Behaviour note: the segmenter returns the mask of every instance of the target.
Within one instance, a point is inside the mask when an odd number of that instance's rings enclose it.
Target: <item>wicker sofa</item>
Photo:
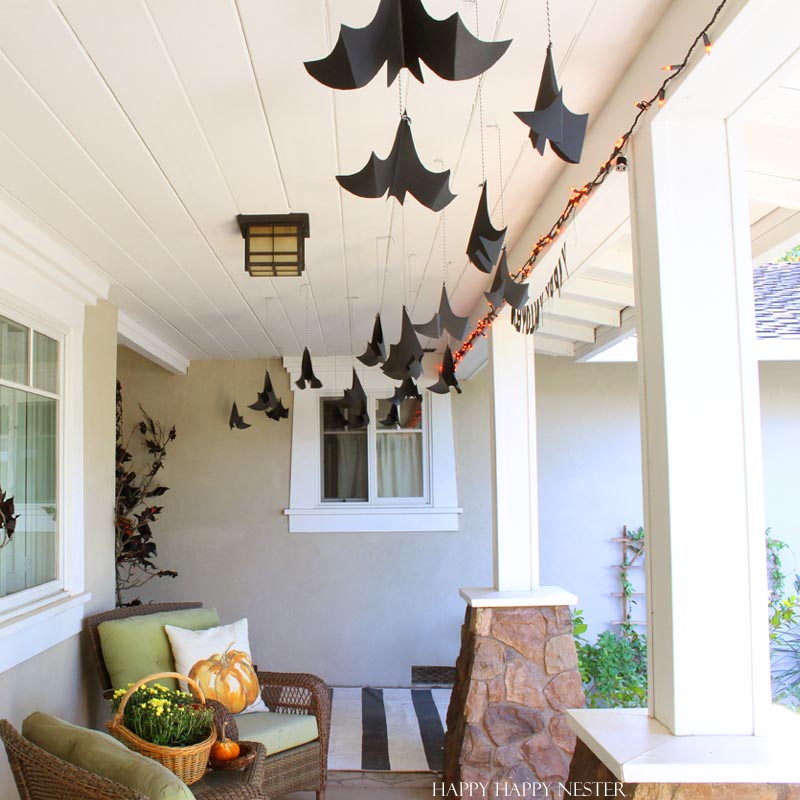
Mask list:
[[[296,791],[315,791],[317,800],[324,800],[327,777],[327,759],[330,728],[330,711],[331,695],[327,684],[316,676],[304,673],[280,673],[259,671],[258,676],[263,700],[270,711],[285,714],[314,715],[319,735],[316,740],[275,753],[267,753],[264,772],[264,793],[272,799]],[[114,690],[103,656],[99,627],[104,622],[157,613],[203,608],[201,602],[144,605],[120,608],[87,617],[84,621],[84,629],[90,641],[104,696],[110,698]],[[239,738],[237,719],[217,704],[216,723],[219,732],[224,724],[227,735],[232,738]],[[243,738],[258,739],[249,733]],[[160,671],[154,666],[152,672]]]

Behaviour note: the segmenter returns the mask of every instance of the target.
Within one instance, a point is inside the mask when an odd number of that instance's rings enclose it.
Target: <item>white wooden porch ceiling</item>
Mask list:
[[[429,316],[437,302],[443,273],[441,216],[408,199],[402,211],[397,203],[357,198],[339,189],[333,175],[360,170],[373,149],[386,156],[398,121],[398,88],[385,86],[385,69],[366,89],[336,93],[310,79],[301,62],[328,54],[343,22],[360,27],[372,19],[376,0],[10,0],[1,4],[0,45],[0,185],[7,195],[86,257],[112,282],[112,299],[126,315],[188,358],[241,358],[299,354],[307,343],[314,354],[360,353],[369,335],[386,269],[382,308],[387,336],[397,335],[401,303],[407,302],[418,322]],[[547,38],[543,0],[478,0],[480,38],[515,40],[507,53],[484,77],[482,106],[485,129],[485,162],[495,223],[500,225],[498,135],[502,143],[505,217],[512,246],[563,164],[550,153],[539,158],[512,112],[533,107]],[[464,252],[482,177],[476,81],[444,82],[426,69],[425,85],[403,78],[403,96],[421,157],[430,168],[450,168],[457,199],[445,210],[450,289],[456,311],[470,312],[490,280],[468,265]],[[554,53],[567,104],[577,112],[597,113],[670,0],[560,0],[551,4]],[[243,243],[235,219],[237,213],[281,213],[309,211],[312,237],[307,241],[308,325],[304,279],[251,279],[243,271]],[[424,0],[430,14],[441,19],[457,10],[474,33],[477,5],[467,0]]]

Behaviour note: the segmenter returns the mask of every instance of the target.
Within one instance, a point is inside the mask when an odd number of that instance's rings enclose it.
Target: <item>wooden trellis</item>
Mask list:
[[[613,621],[612,625],[629,626],[646,626],[646,621],[632,619],[633,606],[637,603],[633,598],[646,596],[644,592],[633,591],[633,585],[630,579],[629,570],[644,567],[645,543],[641,527],[633,536],[629,532],[627,526],[623,526],[622,536],[612,538],[611,542],[620,543],[621,547],[621,560],[617,570],[622,591],[614,592],[613,596],[620,598],[622,614],[620,620]]]

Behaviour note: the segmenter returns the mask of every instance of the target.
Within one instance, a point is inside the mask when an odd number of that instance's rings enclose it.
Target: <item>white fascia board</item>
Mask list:
[[[101,277],[88,261],[79,257],[75,250],[54,233],[45,231],[40,223],[32,221],[29,214],[4,190],[0,190],[0,249],[9,256],[70,295],[85,305],[94,305],[99,299],[108,299],[110,288],[108,281]]]
[[[618,362],[637,362],[637,347],[634,335],[636,331],[636,316],[634,307],[627,307],[621,311],[621,323],[619,327],[605,327],[597,329],[595,343],[575,348],[575,362],[611,361]],[[610,350],[615,349],[614,357],[610,357]],[[604,353],[609,353],[608,357],[602,357]],[[620,347],[624,341],[626,346]]]
[[[751,249],[754,266],[759,266],[769,262],[776,256],[780,256],[797,244],[800,240],[800,211],[782,208],[776,208],[765,217],[751,226]]]
[[[179,352],[130,317],[127,313],[120,310],[118,320],[118,342],[126,346],[172,373],[177,374],[184,374],[188,371],[190,360],[187,356]]]

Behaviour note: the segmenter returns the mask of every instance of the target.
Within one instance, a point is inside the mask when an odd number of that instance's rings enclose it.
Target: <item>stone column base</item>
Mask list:
[[[573,796],[626,798],[634,800],[800,800],[800,785],[776,784],[710,783],[706,784],[690,783],[620,783],[612,773],[582,741],[578,740],[575,749],[566,786],[567,791],[572,787],[595,793],[581,795],[575,791]]]
[[[461,651],[456,664],[456,679],[447,716],[443,775],[445,786],[474,782],[487,787],[484,797],[531,796],[529,786],[566,782],[576,737],[568,726],[564,711],[584,706],[583,687],[577,667],[577,657],[568,607],[469,607],[462,630]],[[512,785],[527,790],[527,795],[513,793]]]

